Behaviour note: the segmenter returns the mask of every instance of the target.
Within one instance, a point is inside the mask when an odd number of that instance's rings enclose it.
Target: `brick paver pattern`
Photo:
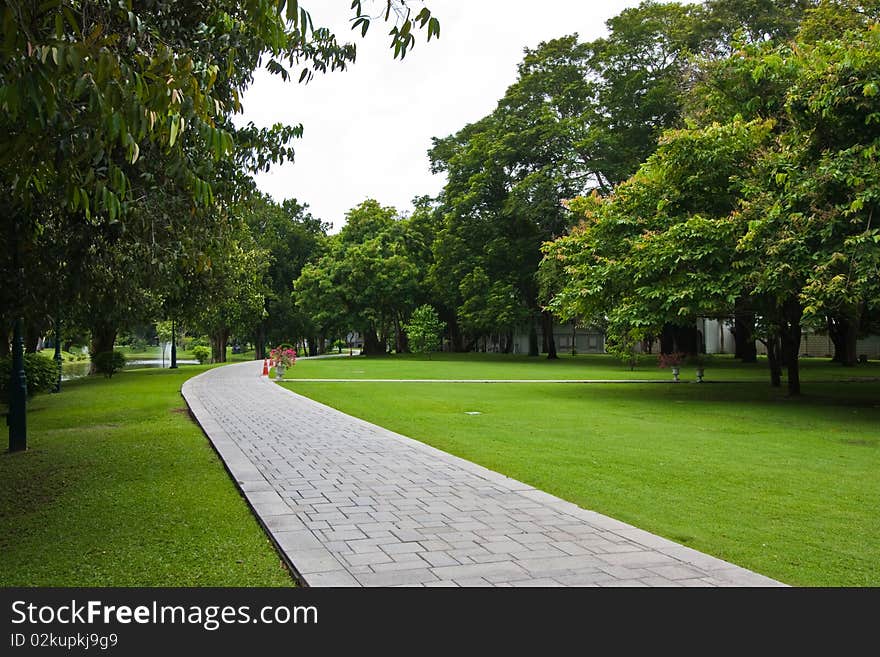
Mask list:
[[[319,586],[769,586],[778,582],[573,504],[472,463],[300,396],[260,376],[261,360],[213,369],[187,381],[181,390],[192,411],[255,512],[304,585]]]

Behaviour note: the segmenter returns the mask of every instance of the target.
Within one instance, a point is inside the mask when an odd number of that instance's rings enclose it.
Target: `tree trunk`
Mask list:
[[[547,347],[546,351],[548,359],[558,359],[553,330],[553,318],[549,311],[543,311],[543,330]]]
[[[382,355],[385,350],[380,348],[380,343],[374,328],[370,327],[363,334],[363,345],[362,354],[369,356],[374,355]]]
[[[449,350],[453,352],[461,352],[465,351],[464,341],[458,323],[455,313],[451,313],[442,308],[440,313],[441,319],[447,324],[447,333],[449,337]]]
[[[855,366],[857,362],[858,321],[845,315],[828,316],[828,330],[829,336],[834,346],[834,354],[832,360],[848,367]]]
[[[91,330],[90,353],[92,357],[101,353],[112,351],[114,346],[117,330],[116,326],[104,320],[97,320],[93,325]],[[90,375],[96,372],[93,359],[89,371]]]
[[[661,354],[669,354],[677,352],[693,355],[698,354],[699,342],[699,337],[698,332],[695,326],[685,326],[669,324],[664,325],[660,338],[661,346]]]
[[[308,352],[309,356],[315,356],[319,355],[318,342],[318,338],[315,336],[310,336],[308,342]]]
[[[261,322],[258,327],[256,336],[255,337],[255,360],[261,360],[266,358],[266,329],[265,322]]]
[[[661,354],[666,355],[673,353],[675,350],[675,343],[674,336],[671,325],[665,323],[660,335],[660,350]]]
[[[402,345],[402,331],[399,319],[395,312],[393,320],[395,339],[395,347],[394,349],[396,354],[399,354],[403,352]]]
[[[403,329],[403,325],[399,316],[395,314],[395,349],[396,353],[409,353],[408,338],[405,331]]]
[[[735,344],[735,352],[734,357],[740,360],[744,363],[752,363],[757,362],[757,347],[754,335],[755,314],[743,311],[735,310],[733,333]]]
[[[229,335],[229,331],[226,327],[219,329],[211,335],[212,355],[213,362],[218,363],[223,363],[227,362],[226,351],[227,343]]]
[[[771,383],[771,387],[781,387],[781,373],[780,350],[779,337],[774,335],[770,337],[766,343]]]
[[[40,327],[34,323],[28,322],[25,325],[24,345],[25,353],[36,353],[38,349],[40,341],[41,333]]]
[[[0,325],[0,358],[10,355],[10,335],[5,322],[1,322]]]
[[[535,357],[539,356],[536,323],[534,316],[530,320],[529,345],[528,355],[531,357]]]
[[[800,302],[790,301],[783,307],[783,321],[781,335],[782,352],[785,358],[788,374],[788,390],[790,395],[795,396],[800,395],[799,366],[799,353],[802,331],[800,323],[803,312]]]

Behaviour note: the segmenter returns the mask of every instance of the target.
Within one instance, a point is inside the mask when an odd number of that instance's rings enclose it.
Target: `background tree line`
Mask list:
[[[699,4],[645,2],[608,21],[608,36],[584,44],[573,34],[526,49],[516,80],[491,114],[449,136],[435,139],[429,154],[434,171],[446,173],[447,183],[437,199],[420,199],[412,216],[402,217],[372,201],[352,210],[342,233],[327,240],[328,248],[296,281],[294,296],[326,332],[334,326],[359,329],[368,352],[407,348],[398,328],[415,307],[427,302],[439,310],[453,350],[471,350],[489,335],[509,350],[514,331],[531,330],[530,353],[555,355],[551,324],[561,319],[606,330],[611,345],[658,338],[663,352],[698,352],[696,317],[734,318],[737,358],[756,359],[755,339],[766,343],[774,385],[787,366],[790,390],[798,391],[797,353],[802,326],[826,329],[836,345],[835,358],[846,365],[856,363],[855,339],[876,323],[878,296],[875,148],[878,110],[878,3],[843,0],[712,0]],[[544,345],[536,344],[537,325],[543,325]]]
[[[874,141],[876,126],[876,3],[847,0],[709,0],[700,4],[645,2],[609,20],[607,36],[586,43],[570,34],[526,50],[515,81],[490,115],[434,142],[429,154],[433,171],[446,173],[447,183],[437,198],[418,198],[410,215],[369,200],[350,211],[338,235],[297,199],[278,204],[256,191],[249,175],[289,156],[300,126],[236,127],[231,120],[261,56],[278,75],[308,78],[313,72],[343,67],[355,57],[354,48],[312,24],[296,3],[236,3],[216,1],[193,13],[172,2],[5,3],[2,29],[3,217],[8,246],[0,256],[7,284],[0,292],[1,353],[7,352],[14,319],[22,316],[29,348],[61,318],[72,332],[89,332],[93,352],[107,351],[121,328],[172,317],[211,338],[215,360],[224,360],[229,336],[253,342],[260,357],[266,344],[306,340],[312,350],[355,329],[368,353],[408,350],[405,327],[414,309],[428,303],[437,309],[453,350],[475,349],[488,337],[510,351],[516,331],[530,332],[530,353],[555,355],[552,322],[568,320],[606,330],[611,345],[659,337],[664,351],[695,351],[695,317],[736,318],[737,356],[754,360],[756,338],[767,343],[774,383],[785,365],[796,390],[796,348],[803,325],[827,328],[841,363],[855,363],[855,338],[875,321],[877,300]],[[438,30],[429,14],[408,15],[406,2],[388,3],[401,13],[392,44],[401,56],[412,43],[412,29]]]

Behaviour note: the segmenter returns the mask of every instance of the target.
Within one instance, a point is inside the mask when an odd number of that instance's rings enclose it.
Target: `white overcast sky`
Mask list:
[[[420,31],[416,45],[402,61],[393,59],[387,35],[390,26],[376,19],[364,40],[348,26],[351,15],[349,0],[312,0],[302,3],[311,13],[314,23],[334,29],[338,39],[357,43],[358,60],[345,71],[318,75],[309,83],[301,85],[260,71],[243,99],[243,122],[251,121],[264,128],[278,122],[304,125],[304,137],[295,141],[296,161],[278,165],[256,178],[259,188],[279,201],[292,197],[309,204],[314,216],[333,223],[335,233],[344,223],[345,212],[369,197],[408,213],[412,198],[439,193],[446,176],[431,174],[427,154],[433,136],[444,137],[490,113],[516,77],[516,69],[526,47],[533,48],[543,41],[577,32],[584,42],[607,34],[605,21],[625,8],[638,5],[638,0],[427,0],[427,4],[441,23],[441,37],[426,44]]]

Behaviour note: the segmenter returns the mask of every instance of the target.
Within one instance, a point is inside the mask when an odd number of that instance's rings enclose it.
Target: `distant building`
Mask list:
[[[571,354],[573,346],[577,354],[605,353],[605,336],[601,331],[573,326],[571,323],[565,324],[553,324],[553,335],[557,352],[561,354]],[[514,334],[513,343],[511,353],[528,354],[529,350],[529,334],[527,329],[521,329]],[[537,328],[537,339],[540,350],[543,343],[543,332],[540,324]],[[493,345],[498,351],[498,344]]]
[[[705,353],[714,354],[735,353],[735,344],[731,329],[734,320],[724,320],[700,318],[697,321],[697,329],[702,333]],[[832,357],[834,353],[834,345],[827,333],[820,333],[803,330],[799,351],[799,355],[805,357]],[[870,359],[880,359],[880,336],[873,335],[858,339],[856,353],[860,355],[865,355]],[[759,339],[756,343],[758,354],[766,355],[767,351],[766,347]]]

